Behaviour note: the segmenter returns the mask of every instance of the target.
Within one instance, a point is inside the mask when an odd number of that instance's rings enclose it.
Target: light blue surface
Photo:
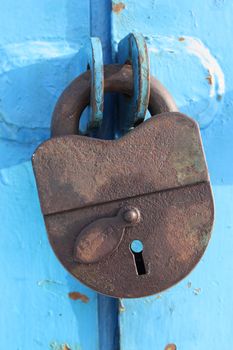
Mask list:
[[[0,23],[0,155],[0,216],[1,220],[0,231],[0,260],[1,264],[0,275],[0,349],[21,350],[43,349],[56,350],[67,350],[65,346],[73,350],[99,350],[99,343],[97,295],[73,279],[58,262],[48,243],[39,204],[30,161],[30,157],[38,144],[49,137],[49,130],[51,114],[58,96],[67,84],[82,70],[81,61],[77,59],[79,50],[90,35],[90,10],[89,3],[85,1],[61,0],[57,2],[29,0],[1,2]],[[86,296],[89,300],[72,300],[68,294],[76,291]]]
[[[232,220],[233,206],[233,168],[232,161],[233,139],[233,93],[232,89],[233,73],[232,59],[233,55],[232,33],[233,5],[231,1],[215,0],[197,1],[185,0],[145,0],[141,2],[125,0],[112,15],[112,41],[115,48],[118,41],[130,31],[136,30],[146,35],[150,53],[152,72],[172,93],[180,109],[196,119],[201,127],[204,146],[214,191],[216,206],[216,221],[213,236],[207,251],[199,266],[181,283],[161,295],[139,300],[122,300],[120,316],[121,350],[164,350],[168,344],[175,344],[178,350],[228,350],[233,332],[233,302],[232,298],[233,280],[233,224]]]
[[[110,30],[110,1],[59,0],[59,2],[28,0],[16,1],[10,0],[1,4],[0,21],[0,212],[1,223],[0,258],[1,265],[0,276],[1,295],[0,300],[0,349],[21,350],[41,349],[64,350],[65,343],[71,350],[117,350],[116,302],[96,294],[73,279],[57,261],[48,243],[39,205],[30,159],[37,145],[49,137],[49,128],[52,111],[57,98],[66,85],[83,70],[80,49],[90,36],[101,36],[105,61],[110,63],[110,35],[115,49],[120,39],[133,30],[145,34],[150,51],[152,73],[169,88],[181,110],[194,117],[200,124],[216,202],[216,222],[213,237],[204,259],[187,279],[172,289],[158,296],[137,300],[122,300],[120,307],[120,333],[121,350],[164,350],[167,344],[176,344],[178,350],[228,350],[233,332],[233,304],[231,293],[233,286],[233,224],[232,220],[233,198],[233,171],[232,160],[233,138],[233,94],[232,90],[233,72],[232,58],[233,54],[232,34],[233,2],[221,0],[174,0],[113,1],[112,34]],[[90,301],[73,300],[67,295],[72,292],[78,292],[88,297]],[[108,115],[104,134],[110,138],[111,120]]]

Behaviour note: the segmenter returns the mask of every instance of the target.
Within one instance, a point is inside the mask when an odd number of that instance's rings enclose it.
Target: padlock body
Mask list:
[[[204,183],[195,185],[169,190],[121,201],[113,202],[67,212],[46,216],[45,220],[51,244],[58,257],[66,268],[77,278],[90,287],[102,293],[117,297],[140,297],[158,293],[174,285],[190,272],[198,262],[203,254],[209,241],[213,220],[213,207],[211,197],[211,190],[209,184]],[[132,206],[139,209],[143,220],[134,228],[126,228],[123,239],[118,248],[105,259],[93,264],[79,264],[74,261],[73,256],[74,247],[77,234],[88,224],[100,218],[113,217],[123,206]],[[138,276],[133,254],[130,249],[131,243],[135,240],[139,240],[144,243],[143,256],[146,273]]]
[[[140,297],[158,293],[172,286],[186,276],[195,266],[203,255],[210,238],[214,217],[213,199],[198,127],[193,120],[179,113],[164,113],[147,121],[119,140],[115,141],[106,141],[77,136],[68,136],[51,139],[39,147],[32,159],[42,208],[49,238],[54,251],[62,263],[75,277],[98,292],[117,297]],[[77,262],[74,258],[74,247],[78,236],[87,225],[101,218],[114,217],[122,207],[135,207],[140,211],[141,221],[133,227],[126,227],[120,244],[105,258],[91,264]],[[140,240],[143,245],[143,259],[145,267],[145,273],[139,275],[130,244],[135,240]]]

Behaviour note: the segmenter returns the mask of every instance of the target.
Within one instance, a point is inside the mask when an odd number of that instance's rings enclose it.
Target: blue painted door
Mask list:
[[[233,245],[232,201],[233,197],[232,181],[233,177],[231,152],[233,148],[232,89],[233,69],[231,64],[233,49],[231,37],[233,13],[232,1],[216,0],[197,1],[185,0],[145,0],[141,3],[135,0],[110,1],[98,0],[87,1],[61,0],[54,2],[47,0],[23,0],[19,3],[10,0],[1,4],[0,21],[0,209],[1,224],[0,257],[1,264],[0,277],[1,296],[0,301],[0,348],[16,350],[42,349],[63,350],[116,350],[176,350],[229,349],[231,336],[233,332],[233,304],[231,296],[233,265],[232,259]],[[90,35],[100,37],[103,43],[105,63],[115,61],[116,43],[131,31],[141,32],[146,37],[150,54],[152,74],[161,80],[174,96],[180,110],[195,118],[200,125],[216,202],[216,222],[212,240],[202,261],[192,274],[173,289],[158,295],[138,300],[115,300],[98,295],[75,280],[61,266],[49,246],[40,210],[30,158],[37,145],[49,137],[49,129],[52,111],[59,95],[68,83],[83,70],[81,50]]]
[[[74,280],[63,268],[54,255],[49,245],[39,205],[30,159],[33,152],[40,143],[49,137],[51,115],[57,98],[65,87],[82,69],[81,60],[78,56],[80,49],[89,37],[93,29],[91,23],[91,9],[88,1],[63,0],[55,1],[45,0],[19,1],[10,0],[1,2],[0,21],[0,143],[0,211],[1,222],[0,259],[1,263],[0,276],[1,293],[0,302],[0,349],[25,350],[33,349],[68,350],[86,349],[91,350],[99,349],[97,294]]]
[[[130,31],[137,30],[146,36],[150,52],[151,72],[163,82],[173,95],[181,111],[188,114],[197,120],[200,126],[215,198],[216,212],[215,226],[211,242],[204,257],[196,269],[182,282],[168,291],[156,296],[139,300],[122,300],[119,317],[121,350],[176,350],[202,350],[206,349],[217,350],[227,350],[230,346],[230,340],[233,333],[233,304],[231,294],[233,283],[233,262],[232,258],[233,246],[233,189],[232,185],[233,177],[232,153],[233,147],[233,119],[232,90],[233,68],[231,63],[233,55],[232,33],[233,5],[232,1],[216,0],[145,0],[141,2],[133,0],[125,0],[114,4],[112,18],[112,44],[116,43]]]

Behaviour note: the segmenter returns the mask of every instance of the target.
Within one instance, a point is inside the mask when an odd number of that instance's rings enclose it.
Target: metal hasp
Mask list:
[[[207,246],[211,233],[214,214],[212,194],[198,126],[193,120],[178,112],[174,101],[164,87],[152,77],[150,84],[151,91],[149,105],[150,114],[161,113],[146,121],[118,140],[107,141],[76,135],[78,123],[82,112],[89,102],[91,85],[90,72],[86,72],[72,82],[62,94],[56,106],[53,117],[52,130],[53,138],[42,144],[35,153],[32,160],[42,209],[50,242],[57,256],[68,271],[85,284],[101,293],[116,297],[130,298],[141,297],[161,292],[184,278],[195,266],[201,258]],[[133,90],[133,80],[132,67],[128,65],[105,66],[104,91],[116,91],[130,95]],[[136,239],[142,243],[143,249],[138,252],[132,248]]]
[[[90,71],[87,71],[75,79],[62,93],[55,107],[52,120],[51,131],[51,136],[75,135],[80,132],[78,126],[81,115],[85,108],[89,105],[90,99],[90,93],[91,75]],[[133,71],[131,65],[112,64],[114,65],[104,65],[104,92],[115,92],[131,96],[133,93]],[[173,98],[164,86],[152,76],[150,78],[150,91],[149,104],[148,108],[152,116],[163,112],[172,111],[176,111],[178,110]]]
[[[88,42],[86,46],[83,50],[84,52],[83,56],[86,57],[85,71],[86,69],[90,70],[91,76],[91,83],[90,104],[90,108],[89,119],[87,127],[87,133],[92,134],[96,130],[100,128],[103,118],[104,97],[103,76],[103,58],[102,47],[100,39],[96,37],[91,37]]]
[[[132,65],[133,73],[133,92],[132,96],[120,95],[119,98],[119,114],[117,130],[119,135],[121,136],[125,134],[134,127],[139,124],[144,120],[147,111],[150,93],[150,76],[149,57],[145,39],[141,33],[131,33],[121,40],[118,46],[118,51],[117,55],[118,63],[123,64],[127,63]]]

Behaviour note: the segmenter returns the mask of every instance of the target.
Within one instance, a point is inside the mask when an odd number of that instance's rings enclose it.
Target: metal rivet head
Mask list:
[[[138,223],[140,220],[140,213],[138,209],[136,208],[129,208],[131,209],[127,209],[123,214],[123,218],[127,223],[134,224]]]

